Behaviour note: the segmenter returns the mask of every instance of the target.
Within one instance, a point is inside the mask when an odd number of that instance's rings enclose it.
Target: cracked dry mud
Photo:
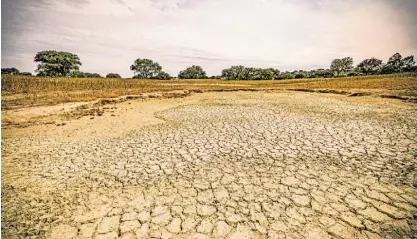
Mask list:
[[[136,102],[119,104],[120,116],[73,121],[62,127],[42,126],[24,129],[7,129],[2,139],[2,233],[5,238],[236,238],[417,238],[417,183],[416,179],[417,129],[417,109],[415,105],[385,99],[351,98],[305,93],[283,93],[237,92],[231,93],[206,93],[179,100]],[[139,127],[142,107],[162,102],[168,105],[155,112],[158,122]],[[112,122],[112,128],[106,129],[106,122]],[[97,134],[93,135],[91,130],[96,125]],[[130,113],[131,119],[123,122]]]

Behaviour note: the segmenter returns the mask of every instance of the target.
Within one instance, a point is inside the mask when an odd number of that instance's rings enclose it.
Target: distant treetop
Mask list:
[[[134,78],[147,79],[153,78],[155,77],[161,72],[162,68],[158,63],[153,61],[149,59],[143,59],[137,58],[131,66],[130,68],[135,74]]]

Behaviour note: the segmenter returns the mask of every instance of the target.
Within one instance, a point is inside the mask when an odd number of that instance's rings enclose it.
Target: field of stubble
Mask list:
[[[165,92],[177,90],[200,91],[206,91],[267,90],[293,90],[329,92],[348,95],[353,94],[370,95],[380,97],[392,97],[407,100],[417,101],[417,73],[402,73],[403,74],[361,76],[357,77],[333,78],[294,79],[284,80],[229,80],[197,79],[187,80],[183,79],[167,80],[94,78],[50,78],[13,75],[2,75],[1,79],[2,95],[2,109],[12,109],[48,105],[53,105],[70,102],[90,101],[102,98],[108,98],[154,92]]]
[[[2,136],[2,237],[8,238],[246,238],[417,238],[417,105],[396,100],[370,97],[350,97],[325,94],[293,92],[212,92],[176,99],[132,100],[115,105],[99,117],[84,117],[67,121],[64,126],[48,125],[4,129]]]

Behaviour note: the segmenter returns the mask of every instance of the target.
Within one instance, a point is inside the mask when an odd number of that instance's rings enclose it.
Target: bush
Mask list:
[[[167,73],[163,71],[162,71],[160,72],[154,77],[152,77],[152,79],[165,80],[169,80],[173,78]]]
[[[11,75],[15,74],[19,74],[19,70],[13,67],[14,68],[1,68],[1,74],[13,74]]]
[[[78,71],[74,71],[69,74],[69,77],[76,78],[102,78],[102,76],[100,74],[96,73],[91,73]]]
[[[108,73],[106,76],[106,78],[122,78],[119,74],[115,73]]]

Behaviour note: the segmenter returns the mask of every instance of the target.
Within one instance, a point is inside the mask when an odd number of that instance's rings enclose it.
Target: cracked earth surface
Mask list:
[[[158,101],[123,103],[118,107],[119,116],[75,121],[61,127],[52,125],[23,129],[7,129],[2,138],[2,233],[5,238],[259,238],[416,238],[417,232],[417,113],[415,105],[384,99],[365,101],[306,93],[284,93],[237,92],[231,93],[204,93],[180,100],[169,100],[172,104],[155,111],[156,122],[139,127],[142,117],[138,115],[144,105],[150,107]],[[130,113],[131,120],[126,120],[123,110]],[[93,128],[102,131],[95,136],[91,133]]]

